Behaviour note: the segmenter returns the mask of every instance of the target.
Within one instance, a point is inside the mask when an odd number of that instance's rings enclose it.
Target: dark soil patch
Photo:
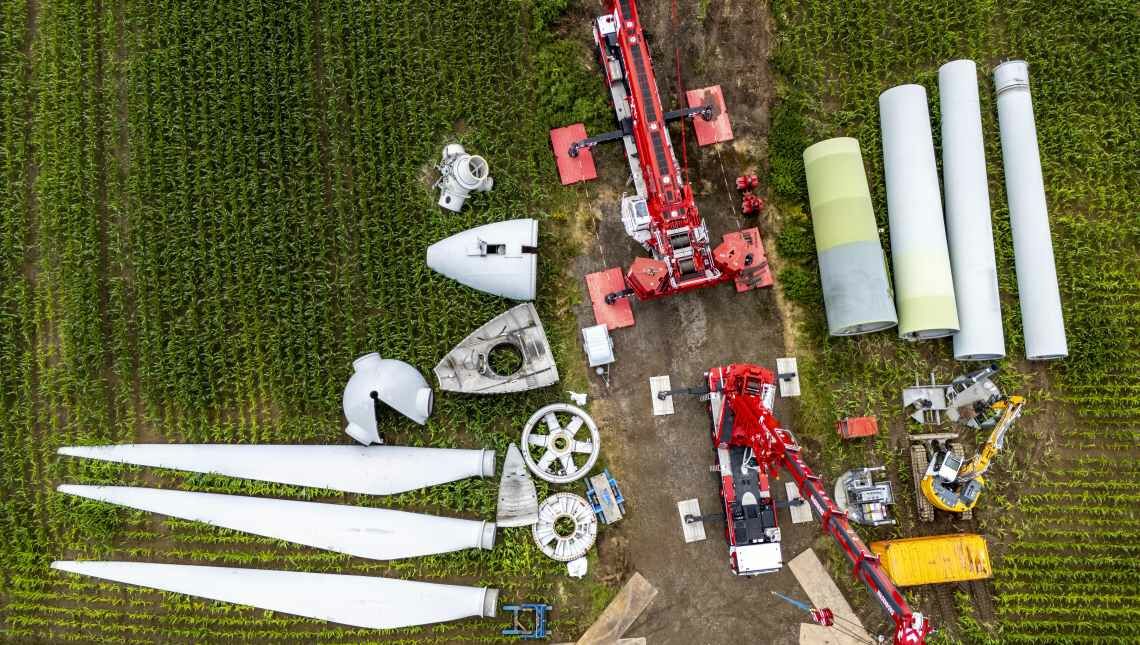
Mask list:
[[[774,367],[776,357],[785,355],[784,328],[773,289],[737,294],[731,286],[725,285],[634,306],[636,326],[614,332],[616,363],[612,366],[608,385],[595,378],[591,384],[592,412],[602,429],[607,458],[628,500],[628,518],[603,533],[603,565],[617,559],[620,571],[640,571],[661,593],[629,632],[657,643],[739,643],[742,634],[763,634],[763,643],[797,644],[801,617],[795,609],[770,598],[769,589],[801,597],[803,593],[789,570],[750,579],[731,575],[721,525],[708,522],[706,541],[685,545],[676,508],[677,501],[697,497],[705,514],[719,509],[718,481],[709,468],[713,461],[705,406],[695,399],[677,398],[674,416],[652,417],[648,378],[669,373],[674,387],[698,385],[706,368],[731,362],[753,362]],[[759,225],[765,237],[770,233],[768,223],[742,220],[732,176],[765,167],[769,107],[775,91],[767,64],[772,22],[766,5],[709,4],[703,18],[697,17],[698,7],[682,3],[674,30],[671,2],[639,2],[640,15],[652,38],[654,64],[666,110],[678,106],[674,45],[680,51],[681,79],[686,89],[721,84],[736,138],[734,143],[699,149],[690,132],[683,154],[680,126],[673,126],[673,143],[679,157],[686,156],[697,200],[714,240],[727,231]],[[579,210],[579,218],[601,213],[584,255],[573,264],[577,276],[615,266],[625,266],[645,252],[626,236],[618,212],[620,194],[633,188],[626,185],[628,169],[619,151],[599,149],[597,157],[601,180],[581,189],[588,206]],[[786,511],[780,511],[786,562],[812,544],[819,532],[818,525],[792,525]],[[581,303],[575,309],[580,327],[595,324],[583,281]],[[778,400],[776,413],[791,418],[791,406]],[[589,22],[575,32],[588,39]],[[783,481],[774,484],[782,500]]]

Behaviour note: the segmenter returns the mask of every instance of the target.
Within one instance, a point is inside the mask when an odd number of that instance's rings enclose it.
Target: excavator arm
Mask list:
[[[958,481],[967,481],[981,476],[987,471],[992,460],[1004,447],[1004,440],[1006,435],[1020,416],[1025,402],[1025,398],[1018,396],[1011,396],[994,403],[992,408],[1001,412],[1001,414],[984,446],[974,458],[959,470]]]
[[[919,485],[923,495],[938,509],[949,512],[962,513],[974,509],[986,484],[984,476],[993,459],[1003,449],[1005,437],[1021,414],[1026,399],[1019,396],[1010,396],[994,403],[993,408],[1002,412],[985,444],[975,457],[957,469],[957,475],[951,480],[943,471],[948,460],[956,459],[947,446],[936,453]]]

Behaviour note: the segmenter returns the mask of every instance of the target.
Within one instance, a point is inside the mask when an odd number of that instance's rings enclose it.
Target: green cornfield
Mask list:
[[[545,79],[533,64],[541,44],[529,29],[530,2],[307,1],[303,2],[59,1],[15,0],[4,3],[0,31],[0,465],[0,639],[11,641],[138,642],[488,642],[500,640],[501,620],[467,621],[387,634],[109,583],[48,570],[52,559],[117,559],[372,574],[500,587],[503,602],[544,600],[556,605],[558,634],[580,633],[607,592],[590,583],[566,584],[564,568],[537,552],[526,529],[504,529],[494,552],[463,552],[390,563],[374,562],[67,497],[53,491],[59,483],[119,483],[333,501],[493,520],[498,480],[470,480],[384,499],[56,457],[57,446],[113,442],[346,443],[339,401],[354,357],[372,351],[411,363],[425,373],[461,338],[512,303],[472,291],[430,272],[422,259],[429,243],[479,223],[535,216],[543,228],[539,306],[560,365],[579,352],[560,312],[569,303],[559,257],[572,252],[549,233],[559,225],[545,188],[556,185],[544,128],[534,119]],[[442,395],[426,428],[393,415],[382,429],[393,444],[505,448],[549,392],[484,398]],[[459,141],[489,159],[496,187],[456,215],[436,207],[430,176],[444,143]]]
[[[993,585],[996,617],[982,621],[968,601],[958,624],[943,639],[974,643],[1123,643],[1140,639],[1140,572],[1136,564],[1140,525],[1136,512],[1140,477],[1140,252],[1140,105],[1135,98],[1140,75],[1140,24],[1134,3],[1115,0],[979,2],[891,1],[887,2],[778,2],[773,6],[779,41],[772,61],[780,82],[770,141],[772,189],[781,197],[783,230],[776,244],[787,263],[778,274],[786,296],[802,306],[801,344],[809,355],[799,359],[805,382],[800,426],[824,442],[826,459],[836,473],[873,458],[896,466],[906,486],[900,497],[911,497],[909,470],[902,448],[881,435],[869,453],[839,443],[830,424],[845,415],[872,413],[897,424],[899,388],[937,368],[944,378],[966,370],[952,360],[949,343],[906,344],[885,333],[857,339],[829,339],[818,304],[820,295],[800,155],[805,145],[832,136],[853,136],[860,140],[881,228],[887,223],[877,99],[882,90],[901,83],[923,83],[930,97],[937,148],[937,68],[958,57],[977,60],[1008,357],[1003,363],[1002,385],[1029,398],[1024,429],[1015,431],[994,472],[995,489],[987,490],[975,514],[995,556]],[[1028,63],[1070,351],[1069,358],[1049,367],[1025,362],[992,85],[991,68],[1005,58],[1024,58]],[[914,528],[912,508],[900,501],[901,533]]]

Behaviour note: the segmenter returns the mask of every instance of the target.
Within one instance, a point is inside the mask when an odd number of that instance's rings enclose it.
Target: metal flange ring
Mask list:
[[[555,494],[543,501],[539,507],[537,523],[532,526],[532,536],[542,552],[556,561],[569,562],[583,557],[596,541],[597,527],[597,519],[591,506],[585,499],[572,493],[561,492]]]
[[[535,412],[525,425],[520,444],[526,464],[535,475],[551,483],[564,484],[573,482],[585,476],[595,464],[600,453],[600,436],[595,422],[583,409],[564,403],[556,403],[544,407]],[[583,425],[589,432],[588,438],[582,431]]]

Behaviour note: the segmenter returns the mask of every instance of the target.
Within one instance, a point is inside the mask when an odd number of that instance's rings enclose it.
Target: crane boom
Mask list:
[[[740,488],[732,479],[739,471],[746,479],[749,468],[754,469],[766,485],[767,479],[776,477],[781,467],[790,474],[803,497],[807,499],[821,519],[824,530],[833,536],[851,563],[856,577],[861,580],[893,621],[895,628],[894,645],[922,645],[932,628],[921,613],[912,611],[905,599],[880,566],[879,558],[870,551],[851,527],[846,516],[827,495],[822,481],[803,461],[799,444],[788,430],[782,428],[765,400],[765,394],[774,388],[775,379],[769,370],[753,364],[732,364],[711,369],[706,375],[714,446],[720,454],[728,453],[734,448],[747,450],[749,456],[744,468],[731,468],[726,476],[722,461],[722,495],[725,499],[727,524],[726,532],[734,560],[734,568],[738,568],[737,557],[741,547],[755,546],[739,544],[733,529],[734,519],[744,513],[732,492]]]

